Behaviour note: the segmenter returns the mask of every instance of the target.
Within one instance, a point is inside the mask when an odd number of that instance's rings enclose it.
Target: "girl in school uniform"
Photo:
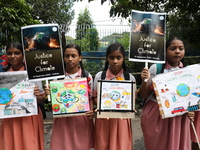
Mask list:
[[[142,97],[147,98],[147,100],[142,112],[141,121],[141,125],[144,136],[145,145],[147,150],[191,150],[190,129],[190,118],[192,122],[194,118],[194,113],[192,112],[185,114],[181,116],[178,116],[171,118],[162,119],[160,116],[159,109],[154,93],[152,89],[152,82],[151,78],[155,77],[157,70],[156,63],[149,68],[149,71],[146,67],[142,70],[141,77],[143,81],[139,89],[139,93]],[[185,65],[182,60],[183,60],[185,53],[185,48],[183,42],[179,38],[173,37],[175,38],[169,39],[166,43],[166,62],[163,66],[161,72],[167,72],[180,69],[184,67]],[[148,79],[148,81],[144,82],[145,79]]]
[[[106,119],[102,118],[104,119],[96,119],[95,124],[95,142],[94,149],[97,150],[132,150],[132,141],[133,141],[131,125],[131,120],[129,119]],[[126,70],[125,61],[125,51],[121,44],[117,43],[115,43],[110,45],[107,49],[106,54],[106,60],[105,67],[103,72],[102,71],[97,73],[94,80],[94,87],[93,91],[94,103],[97,104],[97,81],[102,79],[102,74],[104,71],[105,73],[105,80],[124,80],[125,76],[124,73]],[[128,74],[131,81],[135,82],[135,77],[130,74]]]
[[[66,71],[66,75],[64,79],[73,79],[78,78],[87,77],[89,89],[90,109],[90,111],[86,112],[86,115],[69,117],[58,118],[54,118],[54,120],[51,139],[51,145],[50,143],[51,150],[88,150],[92,148],[93,148],[94,140],[93,132],[94,128],[93,121],[93,107],[92,94],[93,80],[91,74],[85,70],[84,69],[82,63],[82,61],[81,50],[79,46],[75,44],[68,44],[65,48],[63,54],[64,60],[64,64]],[[49,88],[46,88],[45,91],[46,94],[50,94],[50,92]]]
[[[0,131],[0,149],[3,150],[44,150],[44,127],[42,113],[39,107],[38,108],[38,115],[29,116],[23,117],[9,118],[3,119],[1,120]],[[6,65],[3,69],[5,71],[23,71],[25,70],[24,61],[23,63],[24,58],[22,45],[18,42],[12,42],[7,46],[6,51],[6,55],[7,59],[6,60],[3,64],[7,64]],[[41,82],[35,82],[36,86],[34,90],[34,93],[37,99],[37,103],[41,103],[45,101],[44,93]]]

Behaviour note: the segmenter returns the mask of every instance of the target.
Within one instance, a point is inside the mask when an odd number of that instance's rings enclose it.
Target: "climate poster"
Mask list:
[[[12,72],[1,72],[0,75],[0,118],[9,118],[22,117],[34,115],[38,114],[37,107],[37,102],[35,94],[34,96],[34,91],[35,83],[29,82],[26,71],[16,71]]]
[[[97,106],[98,111],[97,114],[97,118],[133,118],[134,116],[135,102],[135,98],[133,93],[135,93],[135,89],[136,87],[134,82],[128,81],[111,81],[99,80],[98,83],[98,89]]]
[[[152,79],[156,98],[158,102],[160,114],[161,114],[162,118],[168,118],[177,116],[182,115],[188,112],[189,111],[198,111],[200,108],[200,65],[198,64],[194,64],[196,65],[191,65],[184,68],[178,70],[157,75]]]
[[[166,15],[165,13],[145,12],[133,10],[132,13],[131,23],[130,40],[130,45],[129,60],[132,61],[143,62],[160,63],[164,63],[165,61],[165,40],[166,32],[165,34],[166,26]]]
[[[57,24],[40,24],[38,25],[34,25],[26,26],[22,27],[22,41],[25,57],[26,65],[26,69],[28,73],[28,76],[29,80],[41,80],[46,79],[44,80],[59,78],[63,78],[65,73],[64,72],[63,62],[62,51],[60,44],[59,28]]]
[[[85,112],[90,110],[88,89],[87,79],[85,78],[76,78],[78,79],[73,79],[54,81],[50,81],[51,95],[52,105],[53,117],[65,117],[72,116],[85,115]]]

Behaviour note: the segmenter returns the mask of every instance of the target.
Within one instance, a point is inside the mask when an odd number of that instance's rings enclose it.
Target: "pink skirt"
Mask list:
[[[88,118],[87,116],[75,116],[73,117],[56,118],[55,117],[52,131],[51,144],[50,143],[51,150],[88,150],[92,148],[93,148],[94,142],[94,129],[93,120]]]
[[[200,139],[200,111],[196,111],[195,114],[195,118],[193,123],[194,123],[195,128],[199,141]],[[196,143],[198,143],[198,142],[194,133],[194,131],[191,125],[191,140]]]
[[[186,114],[185,114],[181,116],[173,117],[174,118],[161,119],[159,111],[158,104],[157,103],[150,100],[148,100],[144,107],[143,112],[141,118],[141,125],[144,136],[146,150],[191,150],[190,126],[190,121],[187,116]]]
[[[132,136],[131,123],[130,119],[96,119],[95,126],[95,144],[94,149],[97,150],[132,150]]]
[[[44,126],[43,122],[42,113],[40,109],[39,110],[39,114],[37,115],[24,117],[12,118],[6,119],[2,119],[0,129],[0,150],[44,150]]]

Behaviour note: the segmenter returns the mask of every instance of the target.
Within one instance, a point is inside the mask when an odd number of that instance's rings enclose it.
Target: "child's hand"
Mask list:
[[[36,87],[35,85],[34,90],[34,94],[35,96],[39,96],[40,95],[40,91],[37,85]]]
[[[145,79],[149,79],[150,78],[150,74],[148,69],[147,68],[143,68],[142,72],[141,73],[141,77],[144,82]]]
[[[48,95],[50,95],[50,88],[48,84],[48,88],[46,85],[45,88],[45,93],[46,97]]]
[[[86,116],[90,119],[93,119],[94,117],[94,111],[91,110],[86,112]]]
[[[195,113],[193,112],[188,112],[187,114],[189,119],[191,119],[189,120],[193,122],[194,121]]]

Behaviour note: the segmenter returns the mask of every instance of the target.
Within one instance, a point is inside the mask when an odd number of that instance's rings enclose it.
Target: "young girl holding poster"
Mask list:
[[[3,150],[44,150],[44,128],[42,114],[42,113],[38,106],[38,115],[29,116],[3,119],[1,120],[0,131],[0,149]],[[6,67],[2,69],[5,71],[23,71],[25,70],[24,61],[23,63],[24,58],[22,45],[18,42],[14,42],[10,44],[9,44],[6,49],[6,53],[7,59],[2,63],[6,65]],[[44,93],[42,96],[43,91],[41,82],[36,82],[36,86],[34,90],[34,93],[37,98],[37,102],[40,103],[44,101]]]
[[[64,59],[64,63],[66,71],[66,74],[65,79],[71,79],[78,78],[87,77],[88,81],[90,100],[90,111],[89,111],[85,114],[87,115],[58,118],[56,118],[55,117],[52,131],[51,144],[50,143],[51,150],[88,150],[92,148],[93,148],[94,139],[93,134],[93,128],[94,130],[93,121],[93,107],[92,94],[91,90],[93,85],[93,80],[91,74],[84,70],[82,63],[82,61],[81,50],[79,46],[75,44],[68,44],[65,48],[63,55]],[[46,94],[50,94],[50,92],[49,88],[46,88],[45,91]]]
[[[142,112],[141,121],[141,125],[144,136],[145,145],[147,150],[191,150],[190,129],[190,120],[193,121],[194,116],[193,112],[188,113],[181,116],[177,116],[172,118],[161,119],[159,109],[154,93],[152,89],[152,82],[151,78],[157,75],[157,70],[156,63],[149,68],[149,71],[146,67],[142,70],[141,77],[143,81],[141,85],[139,89],[139,93],[142,97],[147,98],[147,100]],[[176,70],[185,66],[182,60],[183,60],[185,52],[185,48],[183,43],[180,39],[176,38],[172,38],[166,42],[166,63],[162,65],[162,69],[161,72],[167,72],[171,71]],[[147,83],[143,80],[148,79]]]
[[[131,120],[129,119],[96,119],[95,124],[95,142],[94,149],[97,150],[132,150],[132,137]],[[123,47],[119,43],[115,43],[110,45],[107,49],[106,54],[106,60],[105,67],[103,73],[102,71],[96,74],[94,82],[94,88],[93,93],[94,101],[97,105],[97,81],[102,79],[102,73],[103,75],[105,71],[105,75],[104,79],[107,80],[124,80],[125,78],[125,73],[126,69],[125,62],[125,51]],[[129,80],[135,82],[135,78],[130,74],[128,72]]]

